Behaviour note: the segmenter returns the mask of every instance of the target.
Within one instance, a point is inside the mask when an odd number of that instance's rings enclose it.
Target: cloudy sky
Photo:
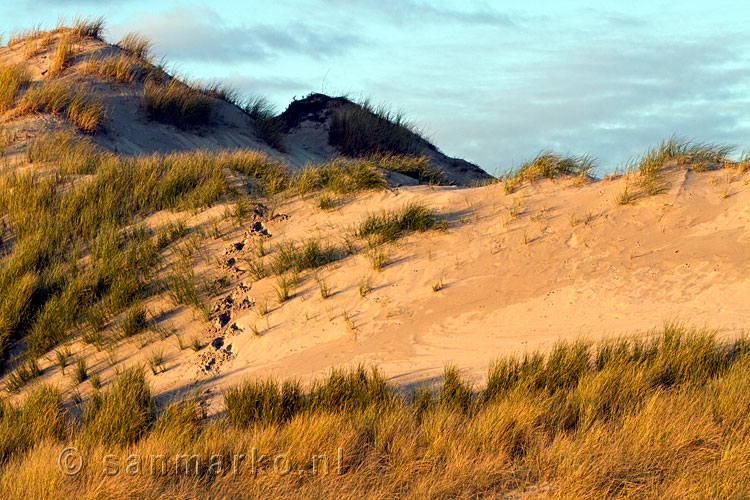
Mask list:
[[[750,6],[741,1],[672,1],[586,2],[574,0],[535,0],[532,6],[521,6],[521,2],[388,0],[306,0],[188,2],[175,0],[17,0],[0,5],[0,33],[7,33],[39,24],[53,27],[59,16],[70,18],[77,14],[107,16],[107,38],[114,42],[130,31],[139,31],[153,39],[156,53],[182,74],[197,78],[225,80],[246,94],[264,94],[282,110],[292,99],[314,91],[363,97],[404,111],[444,152],[474,161],[491,173],[510,167],[544,149],[596,155],[604,170],[611,169],[672,133],[699,140],[750,146]]]

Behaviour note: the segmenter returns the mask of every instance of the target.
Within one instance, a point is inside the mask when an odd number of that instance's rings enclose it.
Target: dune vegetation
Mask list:
[[[405,119],[402,113],[394,112],[383,106],[376,107],[366,100],[355,106],[343,107],[335,112],[332,117],[329,138],[330,143],[339,147],[344,155],[355,157],[366,156],[374,153],[383,154],[409,155],[419,153],[419,141],[424,141],[415,127]]]
[[[137,222],[148,214],[165,210],[176,211],[197,210],[236,195],[229,186],[228,172],[237,172],[252,178],[258,196],[272,196],[282,191],[347,193],[364,189],[382,189],[385,185],[381,170],[391,161],[401,166],[406,160],[396,157],[355,160],[341,160],[310,166],[299,174],[290,173],[283,163],[257,151],[195,152],[129,157],[102,152],[90,142],[78,139],[64,131],[36,138],[28,144],[26,157],[32,163],[54,165],[55,176],[45,173],[6,174],[0,178],[0,212],[15,236],[16,242],[0,268],[0,354],[3,358],[11,338],[28,338],[28,358],[32,360],[57,346],[81,321],[95,312],[109,316],[116,315],[143,298],[163,292],[162,288],[151,283],[153,270],[161,260],[160,251],[170,240],[184,237],[184,230],[169,237],[140,226]],[[375,223],[378,227],[360,231],[362,237],[375,233],[388,233],[388,240],[404,229],[425,229],[429,224],[425,218],[431,217],[423,207],[410,207],[407,214]],[[318,267],[333,258],[329,250],[310,253],[312,247],[307,247],[305,256],[298,256],[293,248],[276,256],[278,274]],[[176,265],[171,284],[176,302],[191,304],[202,310],[189,269]],[[72,183],[73,179],[82,174],[89,176],[85,183]]]
[[[750,494],[747,413],[750,403],[745,387],[750,381],[750,351],[745,341],[718,342],[711,332],[691,330],[671,323],[645,340],[560,344],[549,353],[499,359],[490,369],[483,388],[468,384],[456,367],[448,367],[439,386],[417,388],[406,394],[393,387],[374,369],[337,370],[307,388],[293,381],[249,380],[224,392],[224,416],[207,420],[199,403],[193,396],[156,408],[141,368],[130,369],[80,408],[81,418],[62,406],[58,390],[44,385],[35,387],[21,404],[0,406],[0,490],[5,498],[59,498],[71,494],[104,498],[252,498],[259,494],[295,499],[301,495],[351,497],[411,497],[428,498],[524,495],[536,498],[740,498]],[[80,471],[68,476],[59,472],[57,458],[65,446],[72,446],[85,461]]]
[[[670,323],[641,337],[597,342],[558,342],[552,349],[496,359],[482,384],[471,382],[459,366],[446,366],[443,376],[419,387],[397,385],[374,367],[339,368],[320,380],[258,378],[239,380],[220,393],[221,406],[209,416],[201,390],[154,393],[152,382],[167,372],[171,353],[148,339],[176,341],[172,348],[199,358],[224,347],[220,333],[235,305],[254,311],[256,323],[243,325],[254,343],[286,326],[267,319],[297,304],[295,324],[321,316],[347,330],[342,344],[358,345],[358,320],[398,324],[406,313],[378,294],[378,279],[400,264],[416,276],[415,241],[445,235],[460,225],[498,216],[482,230],[494,257],[491,288],[503,288],[510,252],[542,264],[568,265],[563,257],[532,253],[552,217],[546,200],[532,214],[525,204],[529,185],[545,181],[578,187],[597,182],[595,158],[544,151],[501,176],[486,197],[465,198],[465,207],[447,206],[448,194],[428,204],[400,186],[420,183],[411,193],[458,192],[444,185],[448,174],[429,156],[437,151],[403,115],[362,102],[332,110],[327,139],[342,155],[293,166],[283,155],[288,125],[262,97],[246,99],[219,83],[193,83],[170,76],[154,59],[148,38],[132,33],[94,58],[82,49],[103,35],[103,19],[80,19],[52,30],[34,29],[12,35],[7,45],[26,61],[0,66],[0,114],[10,122],[49,114],[54,125],[19,142],[0,128],[0,372],[5,380],[0,399],[0,498],[245,498],[266,497],[417,498],[744,498],[750,495],[750,392],[750,346],[746,339]],[[750,152],[734,156],[732,147],[671,137],[612,174],[618,194],[589,202],[627,212],[643,199],[665,193],[673,172],[750,171]],[[96,89],[102,82],[128,92],[140,119],[166,133],[205,133],[226,103],[255,128],[257,149],[210,147],[131,155],[107,145],[110,107]],[[438,300],[452,290],[445,269],[460,267],[459,255],[435,256],[432,247],[423,256],[434,273],[417,287],[401,286],[403,296]],[[265,225],[289,217],[276,209],[292,201],[303,207],[297,211],[332,219],[346,212],[346,225],[326,221],[309,231],[301,217],[293,235],[272,238]],[[557,249],[566,256],[602,242],[574,232],[593,221],[595,214],[564,214],[565,238]],[[167,317],[183,307],[199,329],[177,331]],[[371,306],[367,314],[327,305],[343,296]],[[144,356],[118,361],[116,349],[130,341]],[[239,299],[232,295],[262,281],[269,294]],[[71,445],[84,459],[80,471],[67,459],[60,454]],[[337,264],[355,278],[344,285],[329,276]],[[40,76],[27,61],[44,53],[49,61]],[[225,273],[208,277],[197,272],[199,264]],[[19,144],[12,159],[4,156],[6,145]],[[451,309],[444,301],[428,311]],[[643,255],[631,248],[630,263]],[[661,217],[672,205],[655,207]],[[477,228],[466,240],[484,236]]]

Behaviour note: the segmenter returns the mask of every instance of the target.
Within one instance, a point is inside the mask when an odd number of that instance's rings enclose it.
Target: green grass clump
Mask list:
[[[191,347],[194,352],[198,352],[202,347],[202,343],[198,337],[193,337],[191,343]]]
[[[36,306],[33,299],[38,286],[38,277],[33,273],[18,275],[7,265],[0,270],[0,282],[3,292],[0,296],[0,360],[4,361],[10,341],[22,331],[26,325]]]
[[[122,336],[125,338],[131,337],[140,333],[146,329],[148,323],[147,312],[143,305],[139,303],[136,303],[130,307],[120,325]]]
[[[290,183],[290,177],[288,173],[286,164],[281,160],[272,157],[263,152],[251,150],[238,150],[240,151],[230,152],[222,156],[222,164],[226,167],[251,177],[256,180],[262,193],[268,196],[272,196],[288,188]]]
[[[320,267],[335,261],[338,257],[338,253],[333,247],[324,248],[318,239],[309,239],[305,243],[298,247],[294,242],[287,242],[279,245],[273,255],[271,266],[272,271],[278,275],[282,275],[288,272],[299,273],[305,270],[314,270]]]
[[[629,169],[637,172],[639,176],[638,185],[648,196],[658,194],[664,190],[666,184],[660,175],[669,164],[684,167],[689,167],[697,171],[702,171],[722,166],[735,148],[729,145],[706,143],[700,143],[692,142],[680,137],[673,136],[661,142],[658,146],[651,148],[638,159],[629,164]]]
[[[369,371],[361,366],[352,370],[333,370],[327,379],[315,383],[307,395],[303,394],[299,383],[287,381],[283,385],[270,380],[246,382],[228,389],[224,395],[224,402],[230,422],[237,427],[249,427],[256,423],[266,424],[283,423],[302,411],[315,412],[352,412],[372,407],[385,408],[395,401],[395,393],[376,369]]]
[[[59,390],[47,385],[41,385],[30,392],[24,401],[21,412],[20,426],[31,442],[38,442],[44,439],[61,438],[65,427],[65,414],[61,402]]]
[[[318,286],[321,299],[326,300],[332,295],[332,291],[330,285],[323,279],[317,279]]]
[[[294,183],[297,191],[303,197],[313,191],[325,189],[337,194],[346,194],[369,190],[375,190],[384,189],[387,185],[377,160],[369,159],[356,159],[336,158],[324,163],[308,165],[297,177]]]
[[[471,408],[473,395],[471,387],[462,379],[457,368],[449,365],[444,371],[443,382],[440,392],[440,404],[447,409],[463,412],[469,412]]]
[[[395,392],[387,383],[382,374],[375,368],[369,370],[359,365],[356,369],[343,369],[333,370],[327,379],[314,383],[308,396],[306,405],[309,411],[323,411],[349,413],[363,410],[367,408],[386,408],[395,402]]]
[[[101,387],[101,379],[99,374],[94,374],[89,378],[92,388],[95,390],[99,390]]]
[[[29,381],[41,375],[41,371],[36,360],[29,359],[18,366],[8,377],[6,388],[9,392],[17,392]]]
[[[154,407],[149,386],[140,368],[131,368],[118,377],[109,391],[100,395],[93,396],[86,408],[84,414],[84,435],[86,439],[96,442],[121,445],[132,444],[147,431],[154,419]]]
[[[7,111],[13,107],[17,98],[28,85],[31,81],[31,76],[29,71],[24,65],[2,65],[0,68],[0,112]]]
[[[28,141],[26,147],[26,158],[29,163],[35,163],[54,164],[62,174],[93,174],[104,159],[106,154],[99,150],[89,138],[76,133],[71,130],[59,130],[48,134],[37,135]]]
[[[293,294],[292,288],[294,279],[287,275],[280,275],[277,280],[277,284],[274,290],[275,290],[279,304],[282,304],[290,299]]]
[[[86,362],[84,358],[79,358],[76,362],[73,374],[72,373],[73,382],[77,385],[85,381],[88,377],[88,370]]]
[[[224,403],[229,421],[235,426],[248,428],[257,423],[266,425],[286,422],[301,410],[303,406],[303,397],[299,383],[289,381],[279,384],[271,380],[265,381],[251,381],[229,388],[224,394]]]
[[[156,350],[151,353],[148,359],[149,366],[151,369],[153,374],[156,375],[159,373],[164,371],[163,362],[164,364],[164,355],[162,350]]]
[[[207,309],[200,296],[196,283],[194,272],[192,268],[188,268],[181,266],[177,266],[173,269],[169,279],[170,288],[169,295],[174,305],[186,305],[191,306],[197,310],[205,313]]]
[[[71,354],[69,348],[61,348],[56,351],[55,355],[57,364],[60,369],[62,375],[66,374],[65,373],[65,368],[66,368]]]
[[[170,244],[181,239],[187,235],[187,229],[183,220],[179,220],[175,222],[171,222],[160,228],[157,234],[155,244],[157,249],[161,250]]]
[[[253,279],[257,281],[262,279],[268,276],[268,271],[262,260],[249,259],[247,262],[248,271]]]
[[[411,123],[407,121],[402,113],[393,112],[384,107],[375,107],[365,100],[359,104],[343,105],[332,113],[330,121],[329,136],[329,143],[339,148],[344,156],[357,157],[362,157],[375,154],[386,154],[407,155],[420,153],[423,148],[435,148],[421,138],[419,133]]]
[[[141,103],[146,115],[153,120],[171,124],[181,128],[188,128],[202,125],[206,125],[210,122],[213,106],[213,99],[197,90],[173,78],[169,83],[161,83],[151,80],[145,82]]]
[[[412,155],[396,155],[391,154],[387,155],[373,156],[368,158],[377,168],[402,174],[412,178],[424,184],[439,185],[444,182],[443,176],[443,172],[439,169],[431,165],[429,157],[422,155],[418,156]]]
[[[372,269],[376,271],[381,271],[384,266],[388,263],[389,258],[389,254],[384,248],[380,247],[376,247],[368,250],[367,257],[370,263]]]
[[[525,182],[534,182],[539,179],[544,178],[550,179],[558,177],[571,176],[577,176],[581,178],[586,178],[590,175],[590,171],[597,165],[594,158],[588,155],[576,156],[562,155],[544,150],[531,160],[526,162],[513,170],[502,178],[505,183],[506,193],[510,193]]]
[[[334,198],[327,194],[322,194],[318,199],[318,208],[327,211],[336,208],[337,202]]]
[[[66,427],[66,415],[61,403],[59,390],[47,385],[41,385],[36,387],[28,393],[19,409],[0,400],[0,463],[6,463],[14,454],[23,453],[37,443],[47,440],[58,440],[63,438]]]
[[[393,241],[403,234],[410,232],[423,232],[435,227],[438,221],[434,213],[423,205],[415,203],[411,203],[395,211],[386,211],[370,215],[355,228],[355,235],[360,238],[373,240],[379,242]]]

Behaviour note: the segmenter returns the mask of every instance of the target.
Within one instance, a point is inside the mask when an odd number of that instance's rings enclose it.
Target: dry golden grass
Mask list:
[[[213,99],[199,91],[173,78],[169,83],[161,83],[150,80],[145,83],[141,104],[147,115],[151,119],[171,124],[183,128],[205,125],[209,123],[213,106]]]
[[[490,371],[487,384],[481,391],[467,383],[456,368],[448,368],[437,392],[419,388],[410,395],[400,394],[375,372],[364,370],[336,371],[304,393],[296,382],[251,381],[226,391],[226,415],[207,421],[194,397],[171,403],[155,413],[148,386],[139,370],[130,370],[86,404],[82,421],[63,414],[56,391],[42,386],[18,408],[5,404],[0,414],[0,493],[6,498],[211,498],[404,498],[544,498],[743,498],[750,495],[750,426],[745,415],[750,404],[750,356],[747,343],[720,344],[706,332],[693,332],[669,325],[651,341],[559,345],[551,354],[500,359]],[[79,474],[66,476],[57,468],[61,449],[72,444],[86,461]]]
[[[550,179],[565,176],[574,176],[585,180],[590,175],[590,171],[597,165],[594,158],[588,155],[576,156],[568,156],[546,151],[540,153],[534,158],[518,167],[499,179],[504,182],[506,194],[510,193],[526,182],[533,182],[542,178]]]
[[[95,17],[97,18],[76,16],[72,22],[69,29],[73,35],[80,39],[89,38],[101,39],[105,26],[105,21],[104,17]]]
[[[84,88],[58,80],[49,80],[28,89],[20,101],[15,111],[18,115],[41,112],[61,115],[65,117],[80,130],[87,133],[94,133],[101,129],[106,115],[104,103]]]
[[[6,111],[14,106],[14,104],[21,91],[31,82],[31,78],[29,70],[24,65],[11,65],[9,66],[0,66],[0,112]]]
[[[68,68],[75,54],[75,45],[74,38],[69,35],[64,35],[59,39],[57,48],[51,63],[49,72],[51,76],[55,76],[61,74],[64,70]]]
[[[24,42],[23,48],[24,54],[24,58],[28,60],[40,54],[53,44],[53,34],[50,32],[44,32],[40,36],[31,38]]]
[[[120,41],[116,44],[132,56],[144,62],[151,62],[151,50],[152,44],[150,39],[138,33],[129,33]]]
[[[144,79],[149,74],[149,70],[140,59],[130,55],[123,54],[107,56],[102,58],[91,58],[86,62],[85,71],[88,74],[97,74],[128,85],[132,84],[136,81]]]
[[[17,45],[40,38],[49,32],[42,29],[40,24],[29,29],[15,32],[13,32],[9,35],[7,45],[10,48],[15,48]]]

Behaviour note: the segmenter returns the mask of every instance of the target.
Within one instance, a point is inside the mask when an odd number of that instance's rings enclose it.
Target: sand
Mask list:
[[[750,202],[749,175],[728,170],[703,173],[675,169],[668,174],[669,187],[662,195],[640,198],[630,205],[619,205],[614,201],[624,186],[624,178],[580,184],[570,180],[541,181],[506,196],[501,184],[470,188],[412,186],[360,195],[328,213],[315,208],[315,198],[277,200],[264,215],[237,227],[231,220],[222,221],[223,238],[205,238],[195,261],[198,279],[228,278],[230,284],[209,302],[229,314],[217,329],[217,311],[208,323],[186,306],[175,307],[166,296],[153,298],[146,305],[161,327],[174,329],[187,347],[194,335],[202,340],[202,350],[179,349],[175,333],[163,340],[155,333],[144,333],[106,352],[74,341],[69,345],[75,356],[86,355],[92,373],[99,372],[105,387],[122,368],[146,362],[151,352],[164,352],[165,372],[149,376],[157,401],[164,402],[187,391],[196,391],[205,397],[211,413],[221,412],[221,390],[246,378],[273,376],[310,381],[336,367],[360,364],[378,367],[399,387],[436,381],[447,364],[457,365],[470,380],[482,381],[491,362],[501,356],[550,349],[558,341],[644,335],[670,321],[714,329],[722,336],[742,334],[750,316]],[[323,301],[313,272],[303,273],[291,299],[280,305],[276,302],[273,277],[254,281],[246,271],[245,257],[252,256],[253,226],[258,223],[272,235],[263,239],[270,258],[277,243],[314,237],[342,248],[344,234],[375,207],[394,209],[417,201],[434,209],[447,220],[447,229],[409,235],[388,246],[388,261],[380,272],[372,270],[365,252],[345,258],[316,272],[332,288],[332,296]],[[54,364],[52,352],[40,361],[44,372],[39,381],[60,385],[67,397],[78,391],[84,398],[91,390],[86,382],[75,389]],[[167,218],[185,217],[193,232],[224,212],[224,205],[196,214],[155,214],[147,223],[157,225]],[[358,284],[368,275],[374,289],[361,298]],[[257,309],[265,299],[272,310],[262,317]],[[432,286],[441,280],[444,286],[435,293]]]
[[[473,188],[405,186],[348,198],[334,211],[320,211],[314,198],[285,196],[266,202],[268,210],[240,226],[222,217],[228,206],[223,204],[197,213],[155,213],[144,222],[155,228],[170,220],[184,220],[199,249],[193,261],[199,282],[224,281],[219,294],[206,300],[213,313],[209,322],[190,307],[173,305],[166,293],[145,301],[155,329],[101,350],[82,343],[76,331],[68,346],[74,358],[85,357],[91,374],[100,374],[104,389],[126,366],[147,365],[151,353],[163,352],[165,371],[148,375],[160,404],[191,390],[202,394],[212,414],[221,411],[221,391],[247,378],[266,376],[289,377],[308,382],[336,367],[363,364],[379,367],[400,388],[434,382],[449,363],[458,366],[472,381],[482,381],[491,362],[500,356],[550,349],[559,341],[645,335],[668,320],[714,329],[721,335],[741,335],[750,319],[750,174],[727,169],[701,173],[677,168],[667,172],[668,188],[660,195],[639,198],[624,207],[615,201],[626,185],[624,177],[582,183],[571,179],[539,181],[506,195],[502,183]],[[381,271],[372,270],[365,251],[303,275],[290,300],[281,305],[275,300],[275,277],[253,281],[246,266],[255,240],[263,238],[271,256],[279,243],[317,238],[341,249],[352,226],[374,210],[399,208],[409,202],[422,202],[446,220],[446,230],[409,235],[386,247],[389,258]],[[252,119],[227,103],[220,104],[211,128],[183,132],[167,125],[144,121],[138,108],[139,85],[126,89],[106,81],[88,81],[105,99],[111,112],[104,133],[93,138],[100,146],[123,153],[240,147],[258,149],[282,157],[254,136]],[[337,154],[324,143],[326,128],[317,120],[302,120],[291,134],[285,159],[294,167]],[[44,129],[61,126],[61,119],[34,115],[5,125],[18,137],[8,158],[23,158],[24,142]],[[67,400],[92,393],[89,382],[76,386],[56,367],[53,351],[39,360],[43,373],[36,382],[58,384]],[[86,40],[69,76],[79,82],[86,55],[114,49],[100,41]],[[163,251],[163,263],[155,278],[164,279],[175,257],[173,244]],[[52,53],[47,50],[29,61],[38,80]],[[1,49],[0,62],[21,61],[21,50]],[[333,292],[325,301],[320,296],[317,279],[324,280]],[[369,279],[373,289],[362,298],[358,290],[363,279]],[[211,237],[213,220],[217,220],[223,236]],[[262,302],[270,303],[270,313],[258,314]],[[201,341],[198,353],[189,347],[194,337]],[[255,225],[260,224],[271,236],[258,236]],[[116,335],[116,320],[104,334]]]

